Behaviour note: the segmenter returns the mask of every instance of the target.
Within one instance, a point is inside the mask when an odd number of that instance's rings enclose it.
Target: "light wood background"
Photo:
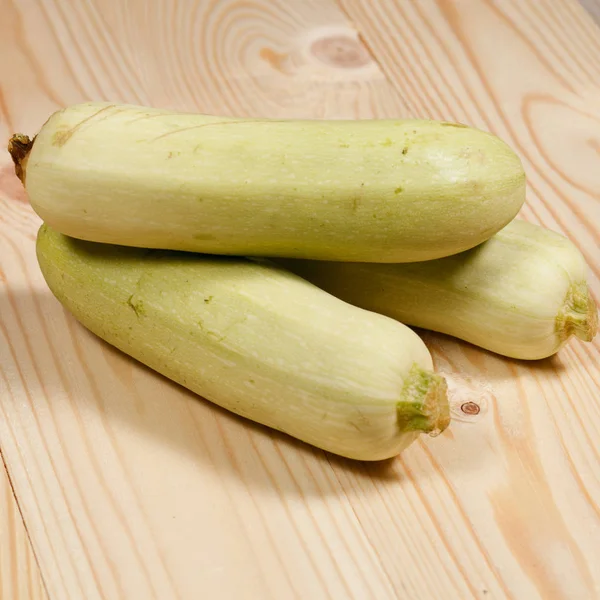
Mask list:
[[[38,225],[5,154],[0,159],[0,448],[9,479],[0,477],[0,590],[2,599],[326,599],[442,599],[495,598],[587,600],[600,598],[600,341],[586,345],[575,340],[554,359],[528,364],[504,359],[441,335],[423,334],[439,368],[451,382],[454,423],[441,438],[420,440],[396,460],[368,466],[336,458],[228,414],[145,369],[92,336],[70,318],[46,289],[34,259],[34,237]],[[18,130],[33,135],[54,109],[88,99],[122,101],[222,114],[312,118],[429,117],[461,121],[495,132],[512,145],[523,159],[529,179],[528,203],[521,216],[569,235],[587,257],[594,297],[600,296],[600,31],[588,12],[571,0],[73,0],[0,0],[0,139]],[[472,417],[459,408],[471,400],[481,409]]]

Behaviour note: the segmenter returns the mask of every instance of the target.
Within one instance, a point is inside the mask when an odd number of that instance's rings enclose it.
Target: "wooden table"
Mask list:
[[[454,424],[441,438],[418,441],[396,460],[367,466],[336,458],[228,414],[147,370],[92,336],[67,315],[45,287],[34,257],[34,238],[38,223],[4,153],[0,161],[0,447],[5,467],[0,476],[0,593],[1,599],[325,599],[595,599],[600,597],[600,340],[588,346],[575,340],[555,358],[530,364],[504,359],[440,335],[425,334],[438,369],[450,377]],[[587,257],[595,299],[600,297],[600,32],[591,15],[598,14],[598,0],[586,0],[590,13],[572,0],[37,0],[0,0],[0,138],[18,130],[33,134],[57,108],[89,99],[106,99],[222,114],[310,118],[428,117],[460,121],[497,133],[521,155],[529,179],[528,202],[520,216],[569,235]],[[481,407],[476,417],[460,411],[468,400]]]

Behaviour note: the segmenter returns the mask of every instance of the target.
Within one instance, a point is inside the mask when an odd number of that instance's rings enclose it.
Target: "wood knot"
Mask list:
[[[468,423],[475,423],[480,421],[487,414],[490,405],[495,402],[495,395],[491,387],[488,382],[482,382],[465,375],[454,372],[452,373],[443,373],[448,385],[448,395],[451,413],[453,420]]]
[[[324,63],[334,67],[352,69],[363,67],[371,62],[371,58],[366,48],[362,45],[358,39],[347,35],[337,35],[320,39],[313,42],[310,49],[312,54],[319,60]]]
[[[461,405],[461,409],[465,414],[470,415],[475,415],[479,414],[480,410],[480,406],[474,402],[466,402]]]

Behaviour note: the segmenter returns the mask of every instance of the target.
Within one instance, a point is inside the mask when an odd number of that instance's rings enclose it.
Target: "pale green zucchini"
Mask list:
[[[515,216],[525,200],[525,178],[520,159],[501,139],[482,131],[451,123],[420,120],[319,121],[242,119],[178,113],[135,106],[91,103],[69,107],[52,115],[33,141],[22,135],[14,135],[9,147],[34,209],[53,229],[77,238],[124,245],[226,254],[382,262],[402,262],[424,260],[450,255],[471,248],[489,238]]]
[[[230,411],[282,431],[328,451],[355,459],[374,460],[395,456],[423,432],[437,434],[449,424],[449,411],[444,378],[432,372],[432,360],[426,347],[414,332],[392,319],[351,306],[278,266],[255,263],[241,258],[213,257],[165,251],[127,248],[74,240],[43,225],[38,234],[37,253],[42,273],[55,296],[84,325],[106,341],[159,372]]]
[[[519,359],[540,359],[556,353],[573,334],[585,341],[591,341],[597,331],[598,312],[587,285],[587,264],[578,249],[564,236],[517,219],[479,247],[451,257],[419,263],[389,265],[285,260],[285,266],[342,299],[363,308],[387,315],[407,324],[449,334],[500,354]]]

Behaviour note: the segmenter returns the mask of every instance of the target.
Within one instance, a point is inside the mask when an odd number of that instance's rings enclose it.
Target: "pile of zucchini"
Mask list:
[[[450,422],[445,378],[434,372],[430,353],[410,325],[447,333],[502,355],[522,359],[540,359],[556,353],[572,334],[589,342],[597,330],[597,310],[588,290],[586,263],[577,248],[561,235],[515,219],[525,199],[525,175],[519,158],[504,142],[492,135],[460,124],[421,120],[318,121],[226,118],[107,103],[86,103],[54,113],[34,139],[16,133],[8,146],[33,208],[44,222],[38,233],[37,254],[42,273],[53,294],[84,325],[100,337],[159,372],[229,410],[289,434],[325,450],[356,459],[377,460],[395,456],[422,433],[439,434]]]

